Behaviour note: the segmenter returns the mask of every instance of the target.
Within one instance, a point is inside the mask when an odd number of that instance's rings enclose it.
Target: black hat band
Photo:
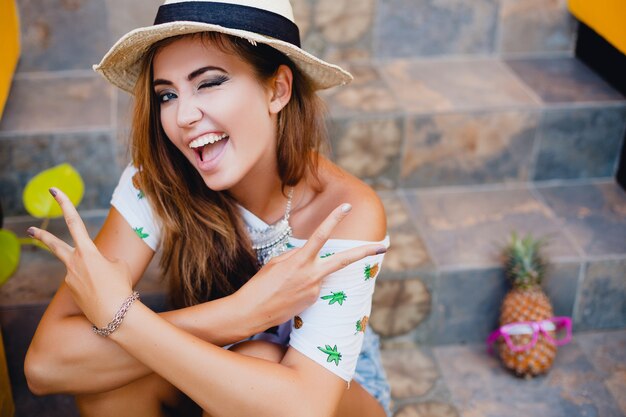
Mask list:
[[[217,2],[191,1],[163,5],[159,7],[154,23],[155,25],[179,21],[190,21],[218,25],[223,27],[251,32],[281,40],[300,47],[299,31],[297,25],[286,17],[269,11],[247,6]]]

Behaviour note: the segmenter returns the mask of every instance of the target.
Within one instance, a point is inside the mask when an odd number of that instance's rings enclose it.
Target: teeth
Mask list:
[[[208,144],[212,144],[218,141],[227,137],[228,135],[225,133],[221,134],[209,133],[198,138],[192,141],[189,145],[190,148],[198,148],[204,146]]]

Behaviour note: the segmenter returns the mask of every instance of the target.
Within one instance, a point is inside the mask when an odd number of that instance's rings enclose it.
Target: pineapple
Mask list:
[[[538,321],[553,318],[553,309],[550,301],[541,288],[541,282],[546,270],[546,263],[540,251],[545,242],[528,236],[522,239],[513,233],[509,243],[504,251],[505,273],[511,284],[512,288],[505,297],[501,306],[500,321],[501,326],[513,322]],[[528,350],[515,352],[510,349],[502,338],[498,345],[499,355],[505,367],[511,370],[518,376],[531,377],[547,372],[551,367],[556,355],[556,346],[539,334],[535,345]],[[532,339],[532,335],[527,334],[509,336],[515,345],[527,345]]]

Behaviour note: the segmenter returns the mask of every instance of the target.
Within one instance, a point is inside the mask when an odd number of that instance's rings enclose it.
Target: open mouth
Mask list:
[[[188,146],[195,151],[201,162],[210,161],[220,154],[221,151],[227,143],[229,136],[225,133],[220,134],[210,133],[201,136],[194,140]]]

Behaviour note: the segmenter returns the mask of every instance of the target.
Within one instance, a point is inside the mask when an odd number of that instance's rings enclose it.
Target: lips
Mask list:
[[[201,163],[202,162],[208,162],[220,155],[229,138],[226,133],[209,133],[200,136],[189,143],[189,147],[195,151]]]
[[[197,167],[200,171],[207,172],[213,171],[217,168],[226,149],[229,141],[229,135],[223,132],[211,132],[199,136],[192,140],[188,145],[190,149],[194,151],[196,158]]]

